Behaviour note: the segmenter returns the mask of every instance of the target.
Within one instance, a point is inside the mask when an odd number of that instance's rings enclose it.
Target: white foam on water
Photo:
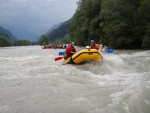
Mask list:
[[[1,107],[0,105],[0,112],[2,113],[6,112],[10,112],[11,111],[10,107],[6,105],[2,105]]]
[[[123,60],[119,57],[117,56],[119,55],[111,54],[105,54],[107,55],[103,55],[103,58],[104,60],[112,62],[116,64],[122,64],[123,62]]]
[[[150,107],[150,101],[146,100],[145,99],[145,103],[149,105]]]
[[[7,58],[5,57],[1,58],[4,60],[15,61],[22,61],[31,60],[36,58],[40,58],[40,56],[26,56],[22,57],[7,57]]]
[[[20,49],[24,49],[24,55],[22,56],[20,52],[19,48],[11,48],[16,49],[20,53],[13,54],[9,56],[7,52],[3,52],[4,54],[0,56],[1,62],[0,67],[4,67],[0,69],[0,85],[1,95],[0,99],[3,99],[3,103],[5,103],[6,107],[1,107],[1,112],[3,108],[3,113],[7,113],[8,107],[6,106],[12,106],[11,113],[18,113],[22,110],[22,113],[29,112],[34,112],[39,113],[43,112],[48,113],[48,112],[57,113],[119,113],[145,113],[149,110],[149,89],[150,85],[149,70],[149,51],[139,52],[135,51],[129,52],[131,53],[125,51],[118,54],[104,54],[102,62],[93,64],[87,63],[80,65],[70,65],[72,64],[63,65],[61,64],[62,60],[54,61],[54,58],[58,57],[58,52],[61,50],[43,50],[36,47],[27,47],[23,47]],[[142,58],[145,65],[139,65]],[[25,108],[27,105],[28,109]],[[2,104],[1,100],[0,104]]]

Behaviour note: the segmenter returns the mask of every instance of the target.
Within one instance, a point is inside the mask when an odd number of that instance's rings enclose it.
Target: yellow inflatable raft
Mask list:
[[[73,57],[70,57],[65,60],[64,60],[62,64],[66,64],[69,63],[74,64],[78,64],[82,63],[86,61],[90,61],[99,62],[101,59],[102,58],[99,52],[97,51],[99,50],[93,49],[84,49],[82,50],[81,50],[73,55],[71,56]]]

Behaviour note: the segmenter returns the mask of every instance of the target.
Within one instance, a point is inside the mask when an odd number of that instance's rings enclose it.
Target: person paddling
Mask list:
[[[97,50],[101,49],[101,47],[98,43],[97,45],[94,40],[92,40],[90,41],[91,45],[90,43],[90,49],[97,49]]]
[[[76,50],[74,46],[75,46],[75,42],[71,42],[71,44],[69,44],[65,51],[64,58],[65,59],[69,58],[70,57],[75,53],[76,53]]]

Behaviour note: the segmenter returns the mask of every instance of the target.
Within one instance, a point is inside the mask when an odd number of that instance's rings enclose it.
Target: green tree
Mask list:
[[[32,43],[28,40],[15,40],[13,43],[14,46],[26,46],[31,44]]]
[[[137,11],[134,16],[134,25],[135,25],[133,30],[134,32],[135,37],[139,37],[138,38],[141,42],[141,46],[145,49],[150,49],[150,1],[148,0],[139,0],[141,1]]]
[[[9,38],[4,37],[6,36],[0,35],[0,47],[6,47],[11,45],[10,40],[7,39]]]
[[[42,35],[39,39],[39,41],[38,41],[40,45],[45,45],[49,44],[49,41],[48,36],[44,35]]]
[[[100,21],[98,17],[99,17],[99,14],[101,10],[101,0],[80,0],[78,3],[78,8],[73,18],[73,21],[70,32],[72,37],[76,37],[76,40],[79,45],[86,45],[88,44],[90,39],[93,38],[94,38],[98,41],[100,37],[99,33],[97,32],[100,32],[99,23]]]
[[[101,17],[103,20],[101,24],[101,26],[104,32],[107,42],[107,43],[110,47],[117,48],[139,48],[141,42],[133,35],[134,19],[133,17],[135,12],[136,12],[139,5],[139,0],[136,1],[132,0],[133,1],[127,0],[103,0],[103,3],[102,8],[103,6],[101,13]]]
[[[142,48],[146,48],[148,47],[143,45],[145,45],[145,40],[148,40],[149,34],[149,30],[150,10],[150,1],[148,0],[79,0],[77,10],[73,17],[72,25],[71,26],[70,33],[71,37],[76,37],[75,41],[77,41],[79,45],[84,45],[89,42],[90,39],[93,39],[100,43],[100,42],[104,43],[110,47],[124,49],[124,48],[129,49]]]

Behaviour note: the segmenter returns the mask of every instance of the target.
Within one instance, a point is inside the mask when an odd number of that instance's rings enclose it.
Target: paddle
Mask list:
[[[113,50],[111,49],[107,49],[103,52],[105,52],[109,54],[109,53],[113,53]]]
[[[65,54],[65,52],[59,52],[59,56],[61,56]]]
[[[56,58],[53,60],[57,61],[62,59],[64,57],[62,56]]]

